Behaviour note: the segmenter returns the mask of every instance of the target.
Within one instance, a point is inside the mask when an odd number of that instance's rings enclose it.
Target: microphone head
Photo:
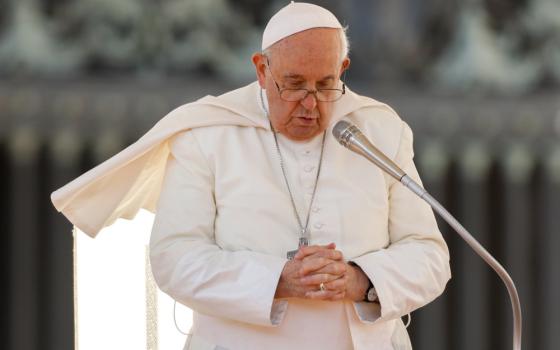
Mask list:
[[[356,126],[349,122],[344,120],[339,120],[333,128],[332,133],[335,138],[339,143],[345,147],[349,147],[350,138],[353,136],[357,136],[362,133]]]
[[[334,137],[338,140],[340,139],[346,129],[350,127],[352,124],[344,120],[341,120],[337,122],[333,128],[332,133]]]

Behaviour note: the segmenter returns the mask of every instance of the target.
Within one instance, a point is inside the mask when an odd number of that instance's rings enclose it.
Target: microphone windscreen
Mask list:
[[[343,120],[341,120],[337,122],[333,128],[332,133],[335,138],[336,139],[340,142],[341,141],[341,137],[348,128],[352,127],[352,124],[347,121]]]

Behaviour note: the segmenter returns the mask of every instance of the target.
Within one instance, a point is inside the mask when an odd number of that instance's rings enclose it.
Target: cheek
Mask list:
[[[296,114],[298,108],[297,103],[289,103],[282,101],[281,100],[277,107],[276,112],[277,110],[277,119],[283,124],[288,124],[292,118],[292,115]]]
[[[321,118],[320,116],[321,123],[327,125],[329,122],[331,118],[332,110],[332,104],[323,104],[318,106],[318,108]]]
[[[273,126],[277,129],[284,129],[285,126],[291,122],[289,121],[293,118],[291,116],[295,110],[294,106],[290,105],[290,104],[283,101],[274,99],[269,99],[270,116]]]

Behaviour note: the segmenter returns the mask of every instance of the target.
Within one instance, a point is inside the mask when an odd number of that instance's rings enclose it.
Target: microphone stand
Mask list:
[[[513,312],[513,350],[521,350],[522,320],[521,307],[519,297],[515,285],[508,273],[501,265],[436,199],[435,199],[421,186],[412,179],[390,159],[373,145],[357,127],[346,121],[342,120],[335,125],[333,130],[333,134],[339,143],[343,146],[365,157],[428,203],[464,240],[499,276],[507,288],[511,303]]]
[[[512,307],[513,313],[513,350],[521,350],[522,318],[520,300],[515,286],[513,281],[507,272],[495,258],[467,231],[448,211],[421,186],[411,179],[408,175],[404,175],[400,180],[402,184],[416,194],[430,205],[463,239],[498,275],[506,286]]]

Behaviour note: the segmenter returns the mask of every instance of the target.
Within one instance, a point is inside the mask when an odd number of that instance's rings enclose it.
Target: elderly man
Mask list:
[[[252,55],[258,82],[226,95],[224,104],[235,103],[247,117],[260,119],[261,128],[223,125],[192,129],[176,135],[170,143],[171,155],[168,163],[151,239],[151,260],[155,278],[162,290],[195,311],[188,349],[408,349],[410,344],[400,317],[431,301],[441,293],[449,277],[448,252],[429,207],[373,166],[339,146],[328,131],[339,118],[347,117],[357,124],[392,158],[417,179],[412,157],[412,137],[409,127],[387,106],[349,91],[340,79],[350,63],[344,29],[331,13],[315,5],[293,2],[273,16],[264,32],[262,52]]]
[[[337,144],[330,132],[334,123],[343,118],[351,120],[412,178],[419,181],[413,161],[412,132],[389,106],[351,92],[340,79],[350,63],[345,31],[332,13],[316,5],[292,2],[272,17],[263,34],[262,51],[251,57],[259,81],[218,97],[208,96],[173,111],[136,143],[52,194],[53,203],[76,226],[93,236],[120,217],[130,218],[142,207],[156,213],[150,244],[153,275],[162,290],[194,311],[193,327],[185,349],[339,349],[411,349],[410,342],[401,317],[437,298],[450,277],[448,252],[429,206],[376,167]]]

